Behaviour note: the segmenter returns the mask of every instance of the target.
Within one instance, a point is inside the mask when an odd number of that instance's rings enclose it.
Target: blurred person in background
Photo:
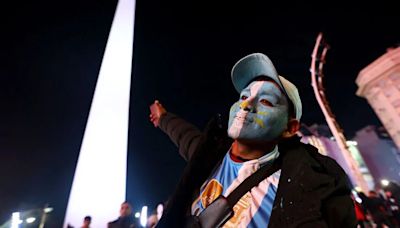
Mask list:
[[[387,209],[391,212],[390,219],[394,226],[395,225],[396,227],[400,227],[400,203],[394,198],[392,193],[390,190],[386,190],[385,193],[386,199],[386,203]]]
[[[92,220],[91,216],[85,216],[83,222],[83,226],[82,224],[81,228],[90,228],[91,220]]]
[[[377,228],[381,228],[384,224],[385,225],[389,227],[393,227],[392,226],[388,218],[388,212],[385,203],[384,199],[380,197],[376,191],[369,191],[368,197],[366,201],[366,207],[373,220],[373,221],[376,225]]]
[[[135,225],[135,221],[132,212],[132,206],[127,202],[123,202],[121,205],[120,210],[120,214],[119,218],[113,221],[108,223],[108,228],[131,228],[138,227]]]

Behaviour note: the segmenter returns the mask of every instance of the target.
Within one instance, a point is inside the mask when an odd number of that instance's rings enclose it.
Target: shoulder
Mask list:
[[[118,223],[119,219],[115,219],[117,220],[114,220],[108,223],[109,225],[113,225]]]
[[[282,148],[284,155],[288,161],[291,165],[298,165],[302,164],[308,167],[312,173],[320,175],[331,176],[329,177],[334,178],[334,185],[340,185],[343,187],[350,188],[350,182],[345,172],[341,166],[332,158],[321,154],[316,147],[309,144],[301,143],[299,137],[294,137],[279,145],[279,151]]]
[[[302,142],[302,145],[308,153],[310,156],[310,158],[315,160],[327,174],[333,175],[338,177],[341,176],[346,176],[346,174],[342,167],[332,158],[328,156],[323,155],[317,151],[319,150],[313,146],[309,144],[303,144]]]
[[[308,155],[306,159],[308,159],[308,163],[313,171],[313,173],[317,173],[320,175],[329,176],[332,181],[333,181],[331,187],[330,187],[332,192],[336,192],[335,194],[345,195],[349,195],[351,191],[352,185],[349,178],[343,168],[332,158],[328,156],[323,155],[318,152],[318,149],[311,145],[302,143],[302,147],[304,147],[306,152]]]

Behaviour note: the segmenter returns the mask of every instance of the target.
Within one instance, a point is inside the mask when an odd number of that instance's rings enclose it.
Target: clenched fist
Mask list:
[[[150,120],[156,128],[157,127],[159,126],[159,121],[161,116],[163,115],[167,112],[166,110],[158,100],[157,101],[156,99],[154,103],[150,105],[150,112],[151,112],[150,116]]]

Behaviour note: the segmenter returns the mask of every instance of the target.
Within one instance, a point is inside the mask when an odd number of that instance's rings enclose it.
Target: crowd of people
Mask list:
[[[399,199],[395,198],[390,190],[385,190],[383,195],[377,192],[372,190],[368,192],[368,196],[361,192],[357,193],[356,195],[352,195],[353,201],[355,208],[356,216],[358,223],[359,227],[378,227],[376,228],[385,227],[400,227],[400,204]]]
[[[128,202],[123,202],[120,207],[119,216],[116,220],[111,221],[107,224],[107,228],[135,228],[142,227],[139,222],[138,218],[135,218],[134,214],[133,213],[131,204]],[[157,215],[163,212],[155,209],[150,215],[147,219],[147,224],[143,227],[150,228],[154,228],[158,221],[160,216]],[[88,216],[84,216],[83,223],[80,227],[81,228],[91,228],[90,224],[91,226],[92,217],[88,215]],[[69,225],[68,224],[67,228],[74,228],[73,226]]]
[[[383,195],[375,191],[369,191],[367,196],[362,192],[358,192],[350,196],[353,200],[356,217],[358,222],[357,227],[362,228],[378,228],[382,227],[395,228],[400,228],[400,204],[399,199],[395,198],[390,190],[385,190]],[[132,213],[132,206],[127,202],[122,202],[120,209],[120,216],[115,220],[108,223],[107,228],[135,228],[142,227]],[[145,227],[148,228],[155,228],[160,218],[155,210],[148,218]],[[91,216],[85,216],[81,228],[92,228],[90,226],[92,218]],[[68,228],[73,228],[72,226],[68,226]]]

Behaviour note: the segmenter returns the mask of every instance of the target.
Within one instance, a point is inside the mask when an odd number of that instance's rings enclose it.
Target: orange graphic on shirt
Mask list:
[[[242,213],[249,209],[251,198],[252,198],[250,193],[248,192],[239,200],[233,208],[234,213],[233,217],[224,224],[223,228],[233,228],[238,227],[238,226],[242,221],[244,218],[245,214]]]
[[[214,200],[220,196],[223,190],[223,188],[221,184],[215,179],[212,179],[206,186],[200,197],[203,208],[205,208],[209,206]]]

